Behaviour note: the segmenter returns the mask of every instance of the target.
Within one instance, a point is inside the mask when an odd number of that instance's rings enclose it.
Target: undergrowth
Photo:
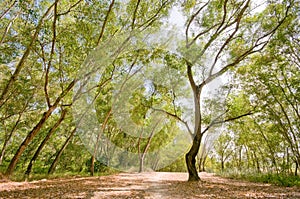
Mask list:
[[[267,183],[280,186],[291,187],[295,186],[300,187],[300,176],[290,175],[286,174],[268,173],[244,172],[246,173],[238,172],[222,172],[217,174],[220,175],[220,176],[233,179],[246,180],[246,181],[262,183]]]
[[[64,172],[59,172],[52,174],[38,173],[34,173],[30,174],[29,178],[27,180],[26,178],[23,172],[22,173],[17,171],[9,178],[9,180],[18,182],[25,181],[25,180],[30,181],[46,179],[49,180],[54,179],[65,178],[63,179],[72,178],[87,177],[91,177],[90,173],[86,172],[79,172],[81,173],[76,172],[72,172],[68,171]],[[95,171],[94,176],[103,176],[115,174],[120,172],[119,171],[112,169],[108,169],[102,172],[96,172]],[[8,180],[3,173],[0,172],[0,180],[3,179],[7,179],[4,181]]]

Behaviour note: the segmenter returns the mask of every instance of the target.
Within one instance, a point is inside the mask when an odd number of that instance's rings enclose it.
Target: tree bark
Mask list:
[[[14,126],[7,137],[6,136],[2,147],[0,158],[0,164],[1,166],[5,155],[7,146],[10,140],[13,136],[18,124],[20,123],[21,119],[22,113],[20,113],[18,118]]]
[[[76,130],[76,128],[74,128],[70,135],[65,142],[62,147],[59,151],[55,158],[55,159],[52,163],[48,171],[48,174],[53,174],[55,170],[58,163],[58,161],[60,158],[63,152],[75,134]]]
[[[221,171],[223,172],[225,167],[224,166],[224,160],[222,158],[221,163]]]
[[[199,125],[199,130],[198,128],[197,133],[193,141],[192,147],[191,147],[189,151],[186,155],[186,163],[189,175],[188,181],[199,181],[200,179],[200,178],[197,171],[196,166],[196,157],[198,153],[200,147],[202,136],[201,129]]]
[[[94,176],[94,174],[95,168],[94,170],[95,164],[95,157],[93,154],[91,157],[90,173],[91,174],[89,175]]]
[[[298,168],[299,166],[297,161],[295,161],[296,166],[295,169],[295,176],[299,175],[298,174]]]
[[[139,169],[139,173],[142,173],[144,170],[144,160],[145,154],[144,153],[140,155],[140,160]]]
[[[151,132],[151,133],[147,141],[145,148],[144,148],[142,152],[141,149],[141,142],[140,144],[142,137],[141,138],[142,134],[143,133],[141,133],[138,144],[139,158],[140,163],[139,166],[139,173],[143,172],[144,170],[144,162],[145,156],[151,144],[151,141],[154,135],[154,133],[155,129],[158,124],[157,122],[157,124]]]
[[[187,168],[189,175],[188,181],[198,181],[201,179],[200,178],[197,171],[196,164],[196,157],[199,151],[200,146],[203,134],[202,135],[201,128],[201,108],[200,110],[201,93],[204,83],[198,86],[196,84],[193,77],[192,70],[192,64],[187,62],[187,73],[194,97],[194,107],[195,111],[194,115],[195,119],[194,133],[194,137],[192,145],[190,149],[186,155],[186,162]]]
[[[48,110],[48,111],[44,113],[42,117],[38,123],[29,133],[25,139],[19,147],[17,151],[11,161],[5,173],[5,174],[8,178],[13,172],[17,163],[21,156],[24,151],[28,145],[40,130],[46,121],[50,116],[54,110],[56,108],[52,107]]]
[[[49,131],[47,135],[39,146],[34,155],[30,161],[30,163],[28,165],[27,169],[25,173],[26,178],[28,178],[32,170],[32,167],[34,162],[38,157],[41,151],[46,144],[47,142],[58,127],[64,119],[67,112],[66,108],[65,110],[63,110],[59,119]]]
[[[208,155],[206,154],[202,161],[202,167],[201,171],[204,172],[206,171],[205,166],[205,165],[207,158]]]
[[[200,178],[197,171],[196,166],[196,155],[198,152],[200,144],[193,142],[193,144],[191,148],[187,154],[186,155],[186,163],[189,175],[188,181],[199,181],[200,179]]]

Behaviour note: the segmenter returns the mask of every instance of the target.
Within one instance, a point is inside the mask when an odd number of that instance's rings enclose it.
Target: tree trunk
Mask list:
[[[30,163],[28,165],[27,169],[25,173],[26,178],[28,178],[32,170],[32,167],[34,162],[38,157],[41,151],[47,142],[58,127],[64,119],[67,112],[67,110],[63,110],[59,119],[49,131],[47,135],[39,146],[34,155],[30,161]]]
[[[12,138],[17,127],[17,126],[21,120],[21,114],[20,114],[17,121],[16,122],[14,126],[7,137],[5,138],[2,148],[0,158],[0,164],[1,166],[5,155],[5,154],[7,146],[11,138]]]
[[[290,161],[289,153],[289,149],[287,146],[286,151],[286,163],[288,172],[287,170],[288,175],[289,174],[292,174],[292,171]]]
[[[1,166],[5,155],[6,149],[7,146],[5,145],[7,145],[6,142],[5,142],[2,148],[2,149],[0,157],[0,164]],[[5,141],[6,141],[6,140],[5,139]]]
[[[140,164],[139,165],[139,173],[143,172],[144,168],[144,162],[145,156],[147,152],[150,147],[152,139],[154,135],[155,130],[159,124],[161,120],[159,120],[155,125],[151,131],[151,132],[148,138],[148,139],[145,147],[142,152],[141,149],[141,142],[143,131],[141,132],[138,142],[138,148]]]
[[[239,149],[239,154],[238,154],[239,156],[238,159],[239,157],[238,162],[238,167],[240,172],[242,169],[242,146],[240,146]]]
[[[261,173],[259,160],[257,156],[255,150],[253,153],[255,160],[257,171],[259,173]]]
[[[197,156],[198,164],[198,171],[200,172],[204,172],[205,170],[205,165],[204,167],[206,160],[207,156],[207,152],[205,147],[203,147],[202,150],[200,148],[200,154],[199,152]]]
[[[295,176],[299,175],[298,174],[298,168],[299,166],[297,161],[294,163],[296,163],[295,172]]]
[[[186,155],[186,163],[189,175],[188,181],[199,181],[200,179],[200,178],[197,171],[196,166],[196,157],[198,153],[202,137],[202,135],[200,131],[197,133],[193,141],[193,142],[192,146],[189,151]]]
[[[67,139],[62,147],[58,153],[55,159],[52,163],[48,171],[48,174],[53,174],[55,170],[58,163],[58,161],[60,158],[63,152],[71,140],[75,134],[76,130],[76,128],[74,128],[74,129],[71,133],[69,137]]]
[[[110,115],[111,117],[112,112],[112,108],[110,108],[110,109],[106,116],[102,126],[101,129],[101,131],[99,131],[97,137],[96,142],[92,156],[91,162],[90,173],[91,171],[91,176],[95,175],[94,174],[94,170],[95,158],[97,154],[99,146],[99,143],[101,136],[105,129],[108,122]]]
[[[224,160],[221,160],[221,171],[223,172],[225,168],[224,165]]]
[[[224,170],[224,166],[225,160],[224,155],[224,151],[222,151],[221,156],[221,169],[222,173]]]
[[[11,161],[5,173],[5,175],[9,177],[13,172],[18,161],[24,151],[28,145],[40,130],[46,121],[50,116],[54,110],[55,108],[53,107],[48,110],[48,111],[44,113],[38,124],[31,130],[25,139],[19,147],[17,151]]]
[[[8,136],[6,137],[1,151],[0,160],[0,165],[2,165],[2,162],[4,158],[7,146],[11,138],[13,137],[18,125],[21,121],[22,115],[23,115],[25,111],[28,106],[30,100],[26,100],[28,101],[25,103],[23,108],[21,112],[20,112],[17,120],[10,132]]]
[[[91,157],[90,173],[91,174],[89,175],[94,176],[94,172],[95,162],[95,157],[93,154]]]
[[[152,166],[152,168],[155,172],[157,169],[158,165],[160,158],[159,160],[159,155],[157,154],[154,162]]]
[[[139,169],[139,173],[142,173],[144,170],[144,160],[145,154],[144,153],[140,155],[140,160]]]
[[[200,178],[197,171],[195,164],[196,164],[196,160],[195,157],[197,156],[193,155],[197,153],[198,152],[194,152],[197,150],[197,146],[193,144],[193,145],[190,150],[186,155],[186,163],[189,175],[188,181],[199,181],[200,179]]]
[[[200,179],[196,167],[196,157],[199,151],[200,146],[202,137],[203,135],[201,131],[201,108],[200,104],[201,100],[201,93],[202,89],[205,84],[205,82],[199,85],[196,85],[192,72],[192,64],[188,62],[187,63],[187,73],[189,81],[190,84],[193,92],[194,102],[194,107],[195,111],[194,116],[195,120],[194,121],[194,136],[192,145],[190,149],[186,155],[186,162],[187,168],[189,175],[188,181],[199,181]]]
[[[206,154],[202,161],[202,170],[200,171],[205,172],[206,171],[205,166],[205,165],[207,158],[208,155]]]
[[[201,172],[202,172],[202,163],[203,159],[201,157],[199,158],[198,156],[198,171]]]

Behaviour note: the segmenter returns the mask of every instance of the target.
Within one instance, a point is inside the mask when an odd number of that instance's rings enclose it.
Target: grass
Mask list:
[[[217,174],[221,176],[234,179],[246,180],[246,181],[263,183],[267,183],[275,185],[287,187],[291,187],[295,186],[300,187],[300,176],[289,175],[285,174],[267,173],[243,172],[245,173],[239,172],[223,172]]]

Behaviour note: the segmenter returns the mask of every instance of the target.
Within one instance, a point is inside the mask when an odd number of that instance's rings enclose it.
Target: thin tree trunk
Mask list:
[[[198,156],[198,171],[201,172],[202,172],[202,163],[203,159],[201,157],[199,158]]]
[[[140,159],[139,172],[140,173],[144,171],[144,162],[145,156],[151,144],[152,139],[154,135],[155,130],[160,122],[162,120],[159,120],[155,125],[151,131],[151,132],[149,136],[145,147],[143,151],[141,153],[140,143],[142,136],[143,130],[141,133],[139,139],[138,145],[139,159]]]
[[[205,172],[206,171],[205,166],[206,161],[207,159],[207,155],[205,155],[204,159],[203,157],[202,166],[202,172]]]
[[[63,153],[65,149],[68,145],[71,140],[75,134],[76,130],[76,129],[75,127],[73,131],[72,131],[70,135],[65,142],[62,147],[59,151],[57,155],[51,165],[48,171],[48,174],[53,174],[55,170],[58,163],[58,161]]]
[[[222,158],[221,163],[221,170],[223,173],[224,169],[224,160]]]
[[[271,157],[272,163],[276,170],[277,175],[279,172],[277,165],[276,159],[275,157],[275,153],[272,146],[264,133],[264,132],[261,127],[260,125],[255,122],[255,124],[258,128],[260,133],[265,141],[271,154]]]
[[[286,150],[287,158],[286,162],[287,160],[287,166],[288,174],[292,174],[292,171],[290,161],[289,153],[289,149],[287,146]]]
[[[0,164],[1,166],[5,155],[6,149],[9,142],[9,141],[13,135],[15,131],[17,126],[21,120],[21,118],[22,114],[20,113],[18,118],[14,126],[11,130],[9,134],[5,139],[2,147],[0,159]]]
[[[144,161],[145,153],[144,153],[140,155],[140,160],[139,169],[139,173],[142,173],[144,170]]]
[[[155,172],[157,169],[158,165],[160,158],[159,160],[159,155],[157,154],[156,153],[156,157],[154,162],[152,166],[152,168]]]
[[[238,167],[241,172],[242,168],[242,146],[240,146],[239,148],[239,152],[238,156],[239,154],[238,161]]]
[[[95,161],[95,157],[93,154],[91,157],[90,173],[91,174],[89,175],[94,176],[94,169]]]
[[[255,160],[257,171],[259,173],[261,173],[259,160],[257,156],[255,150],[253,153]]]
[[[4,142],[3,145],[1,152],[0,161],[0,165],[2,165],[2,162],[4,158],[7,146],[10,140],[13,136],[15,131],[17,128],[17,127],[21,120],[22,115],[23,115],[26,110],[26,108],[27,108],[31,98],[27,100],[22,109],[14,126],[11,130],[8,136],[6,137]]]
[[[63,110],[59,119],[55,124],[49,131],[47,135],[39,146],[34,155],[30,161],[30,163],[28,165],[27,169],[25,173],[26,178],[28,178],[32,170],[32,167],[34,162],[38,157],[41,151],[47,142],[64,119],[67,112],[66,108],[65,110]]]
[[[111,116],[112,112],[112,108],[110,108],[110,109],[106,116],[100,131],[99,131],[97,136],[96,143],[92,156],[91,161],[91,166],[90,168],[91,176],[95,175],[94,174],[94,169],[95,157],[96,157],[99,146],[99,141],[101,137],[101,136],[104,131],[106,127],[110,116]]]

